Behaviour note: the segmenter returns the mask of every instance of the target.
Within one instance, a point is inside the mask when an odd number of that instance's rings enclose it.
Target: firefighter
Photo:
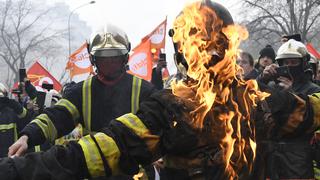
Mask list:
[[[253,104],[246,92],[255,88],[241,80],[236,79],[236,62],[224,64],[233,71],[222,71],[223,67],[218,66],[219,62],[224,60],[226,51],[229,47],[229,39],[222,29],[234,23],[230,14],[222,5],[209,1],[195,2],[190,8],[196,8],[198,13],[208,13],[208,20],[202,19],[201,23],[205,24],[208,34],[204,34],[201,29],[192,28],[194,35],[190,34],[190,38],[199,35],[206,47],[198,47],[196,43],[191,43],[193,48],[197,48],[203,53],[207,53],[208,62],[204,63],[200,59],[192,64],[183,52],[179,50],[181,59],[179,60],[186,72],[192,72],[193,65],[197,64],[205,68],[201,73],[213,73],[209,69],[215,67],[220,75],[211,74],[210,81],[222,81],[218,88],[212,89],[217,91],[217,100],[209,111],[207,118],[197,125],[193,124],[193,120],[198,113],[193,116],[189,113],[201,105],[196,101],[191,101],[182,95],[193,94],[196,89],[182,90],[180,96],[173,94],[173,90],[164,90],[154,93],[146,100],[142,102],[139,111],[135,114],[129,113],[112,120],[108,127],[103,129],[99,133],[87,135],[77,142],[70,143],[66,148],[57,145],[47,152],[40,154],[29,154],[24,157],[18,157],[3,159],[0,163],[0,168],[5,174],[6,179],[43,179],[54,178],[62,180],[104,176],[114,176],[121,173],[134,175],[138,172],[139,164],[149,164],[165,155],[172,164],[168,168],[178,170],[184,166],[182,170],[186,178],[221,179],[237,178],[240,173],[243,180],[249,172],[254,153],[250,141],[254,141],[253,121],[245,118],[253,109]],[[184,84],[189,87],[197,86],[196,80],[186,74]],[[226,136],[232,139],[236,135],[241,135],[234,139],[234,148],[228,147],[222,138]],[[181,26],[177,23],[174,30],[189,32],[186,26]],[[230,118],[232,128],[234,132],[230,131],[224,118]],[[230,88],[230,92],[226,98],[220,90]],[[233,116],[234,110],[246,105],[249,107],[239,109],[240,113]],[[181,39],[176,42],[182,45],[192,39],[185,40]],[[222,23],[215,21],[216,15],[223,19]],[[183,14],[179,20],[183,22],[187,20]],[[217,47],[217,40],[221,49]],[[240,120],[247,122],[240,124]],[[195,99],[195,95],[189,97]],[[229,99],[226,103],[223,99]],[[174,178],[171,173],[170,178]]]
[[[0,160],[0,176],[8,180],[17,179],[33,180],[56,179],[62,180],[71,179],[79,179],[103,176],[114,176],[121,173],[128,174],[134,174],[138,172],[139,164],[149,164],[160,157],[168,155],[176,165],[184,168],[187,178],[214,179],[246,179],[251,168],[250,164],[254,157],[254,148],[248,145],[255,143],[253,121],[247,118],[254,109],[252,97],[261,96],[260,92],[254,92],[254,81],[244,81],[236,78],[237,70],[230,76],[216,76],[211,73],[213,80],[228,77],[219,87],[232,87],[229,94],[227,103],[223,103],[223,93],[216,94],[219,101],[215,101],[210,112],[202,124],[205,128],[195,127],[193,123],[195,119],[191,112],[199,109],[197,103],[183,96],[192,93],[194,89],[190,91],[177,91],[180,95],[174,95],[171,90],[164,90],[154,93],[141,103],[139,110],[135,114],[131,113],[121,116],[111,121],[108,127],[97,133],[88,135],[82,138],[77,142],[71,142],[67,147],[55,146],[46,152],[29,154],[23,157],[7,158]],[[200,39],[205,41],[206,48],[191,41],[191,48],[198,48],[196,52],[208,52],[213,53],[209,57],[210,62],[201,68],[205,69],[215,67],[218,73],[231,73],[227,71],[223,71],[225,68],[219,64],[224,60],[225,53],[230,44],[226,35],[221,31],[223,26],[217,28],[210,28],[211,23],[208,23],[206,29],[208,33],[217,32],[216,36],[205,40],[201,35],[207,36],[202,31],[192,28],[193,35],[200,35]],[[315,118],[313,124],[319,124],[319,106],[320,98],[316,96],[306,96],[298,97],[284,90],[280,97],[276,92],[269,97],[273,99],[285,98],[279,105],[288,107],[288,102],[299,102],[307,109],[314,108],[314,113],[309,115]],[[216,13],[226,12],[222,6],[207,0],[202,2],[196,2],[194,10],[207,10],[213,6]],[[183,51],[179,51],[183,54],[187,72],[192,72],[193,65]],[[198,83],[187,74],[187,80],[179,83],[194,85]],[[225,49],[215,49],[216,37]],[[298,112],[297,120],[303,121],[305,117],[303,112]],[[229,68],[236,68],[235,59],[230,63],[225,63]],[[186,26],[176,26],[176,30],[187,28]],[[241,113],[232,114],[237,107]],[[228,146],[229,142],[234,142],[234,147]],[[194,63],[202,63],[198,57]],[[228,139],[220,139],[229,133]],[[179,40],[180,45],[188,41]],[[183,23],[187,19],[178,19]],[[213,22],[209,19],[204,23]],[[225,122],[230,118],[231,122]],[[189,35],[189,30],[185,29]]]
[[[108,24],[93,34],[88,45],[88,49],[90,53],[91,60],[97,71],[97,75],[90,78],[71,87],[62,99],[57,102],[54,107],[46,108],[43,113],[38,116],[21,131],[21,136],[17,142],[10,147],[9,152],[9,156],[16,155],[18,156],[23,154],[28,146],[32,146],[40,144],[47,140],[51,142],[58,138],[71,132],[79,122],[87,132],[92,132],[99,131],[108,125],[111,120],[122,115],[130,112],[135,113],[139,108],[139,103],[145,99],[154,91],[154,87],[149,83],[141,79],[126,73],[125,67],[128,60],[128,54],[130,50],[130,44],[126,34],[120,29],[112,25]]]
[[[310,142],[316,129],[319,128],[319,116],[318,112],[319,102],[318,103],[320,87],[312,82],[308,73],[309,69],[310,57],[304,44],[293,39],[290,39],[281,46],[277,53],[276,60],[279,65],[275,64],[266,67],[258,81],[261,89],[270,92],[272,96],[280,95],[278,99],[272,98],[267,102],[271,111],[271,116],[274,120],[266,127],[268,133],[259,135],[259,129],[257,132],[258,136],[264,137],[258,144],[258,154],[264,154],[266,169],[266,177],[273,179],[311,179],[314,177],[312,165],[313,155]],[[286,95],[282,98],[281,94],[283,94],[287,91],[292,96],[296,96],[295,100],[286,100]],[[268,83],[273,80],[276,83]]]
[[[0,84],[0,140],[1,144],[0,149],[0,157],[6,157],[7,155],[9,146],[17,140],[18,136],[18,132],[28,123],[24,119],[27,115],[27,110],[21,105],[16,101],[8,98],[8,92],[6,87],[1,83]]]

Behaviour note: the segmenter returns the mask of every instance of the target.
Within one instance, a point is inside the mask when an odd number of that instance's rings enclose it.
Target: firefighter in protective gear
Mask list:
[[[283,73],[279,75],[277,70],[278,66],[275,64],[268,66],[264,71],[261,78],[258,80],[259,86],[262,90],[270,92],[271,97],[279,97],[267,100],[271,112],[270,116],[272,120],[266,121],[270,126],[262,126],[266,130],[257,130],[257,135],[262,138],[258,143],[258,150],[257,154],[262,154],[264,158],[260,158],[267,161],[260,164],[266,164],[266,177],[273,179],[314,179],[312,158],[314,154],[311,147],[310,142],[316,129],[319,128],[319,120],[318,109],[320,105],[318,101],[319,97],[320,87],[314,84],[307,73],[310,57],[304,44],[295,40],[290,39],[279,48],[276,59],[281,69],[284,67],[288,70],[287,75]],[[275,79],[279,82],[273,86],[266,84],[272,79]],[[290,96],[294,96],[295,100],[288,98],[286,94],[290,94]],[[268,132],[264,134],[260,132]],[[260,166],[260,170],[264,169]]]
[[[44,173],[42,177],[53,178],[52,172],[59,172],[59,177],[55,175],[57,179],[76,179],[89,177],[112,176],[119,174],[135,174],[138,170],[139,164],[148,164],[165,155],[172,160],[172,166],[166,166],[175,169],[183,167],[184,177],[179,176],[178,178],[226,179],[237,178],[246,179],[254,158],[254,150],[251,146],[251,141],[255,141],[253,121],[248,119],[254,109],[253,101],[246,92],[250,92],[252,96],[260,96],[254,87],[240,79],[236,79],[237,67],[234,59],[225,58],[225,52],[230,52],[228,48],[233,46],[229,42],[230,34],[223,34],[222,29],[227,27],[228,23],[223,25],[212,19],[216,14],[222,17],[231,16],[221,5],[208,1],[194,3],[186,8],[186,12],[191,8],[195,9],[197,13],[209,13],[207,21],[203,19],[200,23],[207,25],[208,34],[194,26],[190,35],[186,26],[180,26],[175,23],[175,32],[185,31],[191,36],[186,40],[182,39],[175,41],[179,44],[191,43],[190,48],[196,48],[200,51],[193,52],[207,53],[208,62],[204,63],[201,58],[196,58],[194,64],[190,63],[190,58],[180,49],[181,54],[185,57],[186,67],[190,73],[195,64],[201,65],[204,75],[210,74],[210,81],[222,81],[219,85],[211,91],[217,91],[216,97],[219,101],[215,101],[207,116],[203,117],[203,122],[199,124],[202,128],[194,124],[194,116],[189,114],[200,106],[197,101],[191,101],[187,98],[173,95],[175,88],[154,93],[146,100],[142,102],[139,111],[135,114],[129,113],[114,119],[109,126],[98,133],[85,136],[77,143],[72,143],[66,148],[56,146],[46,153],[29,155],[0,161],[0,168],[8,173],[5,177],[18,178],[17,174],[23,174],[22,178],[34,180],[41,177],[38,172]],[[197,82],[188,74],[187,81],[180,82],[189,87],[195,87]],[[190,38],[199,37],[203,42],[206,48],[193,42]],[[183,89],[181,95],[193,94],[197,88],[190,88],[189,90]],[[182,25],[187,19],[187,14],[179,17]],[[223,98],[224,93],[219,90],[229,89],[227,97]],[[217,68],[218,74],[211,74],[213,67]],[[215,40],[217,40],[223,49],[218,48]],[[225,141],[223,137],[231,138],[233,141]],[[228,68],[216,65],[220,63],[225,64]],[[234,142],[232,147],[225,144],[229,142]],[[222,69],[233,69],[231,73]],[[233,114],[236,108],[240,113]],[[230,63],[224,63],[224,60],[230,60]],[[231,120],[228,124],[226,119]],[[239,38],[234,38],[235,42]],[[171,174],[169,178],[174,178]]]
[[[222,121],[205,121],[206,129],[198,129],[192,126],[192,117],[189,112],[195,110],[194,103],[185,98],[175,96],[171,90],[165,90],[154,93],[146,100],[142,102],[139,111],[135,114],[129,113],[112,120],[108,127],[103,129],[98,133],[85,136],[77,142],[72,142],[66,147],[56,146],[47,152],[29,154],[24,157],[7,158],[0,160],[0,176],[8,180],[18,179],[31,180],[57,179],[61,180],[105,176],[113,176],[121,173],[130,174],[137,173],[139,164],[148,164],[166,154],[173,158],[179,156],[185,159],[192,156],[184,167],[205,167],[199,172],[208,172],[203,179],[229,179],[236,178],[248,179],[246,173],[249,173],[250,165],[244,163],[253,159],[254,150],[245,143],[250,139],[254,140],[254,128],[243,128],[250,126],[254,122],[244,120],[254,110],[253,106],[246,106],[250,111],[248,115],[243,105],[251,101],[249,95],[243,92],[253,90],[240,80],[240,85],[234,77],[229,75],[233,93],[236,97],[235,101],[239,106],[240,113],[234,116],[228,116],[229,109],[235,103],[221,104],[215,104],[214,108],[210,110],[210,114]],[[297,115],[294,122],[302,122],[308,118],[312,117],[312,126],[316,126],[320,123],[319,108],[320,99],[317,94],[306,96],[298,96],[286,91],[281,91],[282,94],[273,93],[269,101],[273,102],[280,98],[284,100],[275,105],[283,107],[294,106],[286,109],[290,113],[294,110]],[[219,145],[220,137],[231,131],[223,132],[227,124],[242,128],[240,140],[235,140],[235,151],[230,153],[232,163],[227,166],[223,155],[229,148],[222,150],[223,147]],[[218,118],[227,118],[231,117],[231,121],[238,119],[246,123],[228,123]],[[295,111],[295,104],[299,104],[304,111]],[[232,172],[235,172],[242,176],[233,176]],[[212,65],[220,71],[222,67]],[[186,58],[189,68],[193,67]],[[291,117],[287,117],[286,121],[291,121]],[[197,157],[204,161],[195,161]],[[226,65],[236,65],[234,62]],[[244,153],[238,150],[242,147]],[[216,96],[220,98],[221,93]],[[219,59],[214,59],[221,63]],[[189,82],[194,82],[189,78]],[[252,96],[259,95],[253,93]],[[231,135],[236,136],[236,132]]]
[[[0,84],[0,140],[1,144],[0,149],[0,157],[6,157],[8,153],[8,149],[10,145],[16,141],[18,137],[18,131],[22,129],[28,122],[24,119],[27,115],[27,110],[21,105],[16,101],[8,98],[8,92],[6,87],[1,83]]]
[[[96,132],[107,126],[111,120],[122,115],[130,112],[135,113],[139,108],[139,103],[145,99],[154,91],[154,87],[146,81],[126,73],[125,66],[128,60],[128,54],[130,50],[130,44],[126,34],[120,29],[112,25],[108,24],[93,34],[88,45],[88,49],[90,53],[92,62],[95,66],[97,70],[97,75],[77,84],[73,85],[64,96],[64,97],[57,102],[54,107],[46,108],[43,113],[38,116],[22,130],[20,139],[9,148],[9,155],[21,155],[25,150],[27,146],[40,144],[47,140],[51,142],[58,138],[71,132],[79,122],[84,127],[84,131],[89,132]]]

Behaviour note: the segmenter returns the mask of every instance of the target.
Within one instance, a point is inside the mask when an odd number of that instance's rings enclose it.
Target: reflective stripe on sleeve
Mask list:
[[[110,176],[111,174],[105,174],[105,169],[101,155],[94,141],[90,136],[91,135],[87,135],[80,139],[78,143],[79,143],[84,153],[85,158],[87,167],[91,176],[91,177]],[[109,167],[112,169],[112,174],[116,174],[119,170],[118,169],[118,165],[120,154],[120,152],[116,144],[112,138],[102,133],[98,133],[94,136],[105,158],[108,162]]]
[[[119,163],[119,159],[121,154],[119,149],[117,145],[114,140],[110,137],[103,133],[98,133],[93,136],[96,138],[97,143],[98,143],[105,158],[108,162],[108,164],[112,172],[112,175],[115,175],[120,174],[120,170],[118,165]]]
[[[82,91],[82,105],[83,119],[85,127],[84,128],[90,132],[91,130],[91,92],[92,78],[85,80],[83,84]]]
[[[18,140],[17,139],[17,130],[16,123],[12,123],[8,124],[1,124],[0,127],[0,131],[5,130],[13,129],[14,131],[14,141]]]
[[[27,113],[27,111],[24,107],[22,113],[18,115],[18,118],[22,118],[26,117]]]
[[[34,147],[35,151],[36,152],[40,152],[41,151],[40,146],[41,145],[38,145]]]
[[[149,151],[153,153],[156,151],[159,141],[159,136],[151,134],[151,133],[139,118],[135,115],[131,113],[128,113],[116,119],[118,121],[119,121],[131,130],[136,134],[142,139],[144,140],[148,147]]]
[[[131,103],[131,113],[136,113],[139,108],[140,91],[141,89],[142,79],[139,78],[135,76],[133,76],[132,85]]]
[[[309,130],[308,131],[308,132],[312,132],[316,130],[320,127],[320,93],[316,93],[312,95],[307,96],[309,97],[310,106],[311,104],[313,111],[313,124]]]
[[[34,123],[38,125],[42,131],[45,136],[45,138],[51,142],[55,142],[54,141],[57,137],[57,131],[54,125],[48,116],[49,115],[44,114],[40,114],[40,115],[35,118],[37,119],[32,120],[31,123]]]
[[[60,106],[66,108],[72,116],[73,121],[74,121],[80,117],[79,111],[78,110],[75,105],[70,102],[69,100],[65,99],[61,99],[54,105],[56,106]]]

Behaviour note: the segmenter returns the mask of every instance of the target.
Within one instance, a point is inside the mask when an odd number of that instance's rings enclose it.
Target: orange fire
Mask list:
[[[173,39],[179,46],[179,52],[182,53],[188,64],[188,68],[187,75],[193,80],[173,82],[172,87],[173,94],[188,100],[198,107],[189,113],[192,118],[192,126],[200,131],[204,129],[205,123],[208,119],[215,122],[219,127],[213,127],[213,137],[220,137],[221,131],[223,131],[221,138],[217,140],[222,150],[222,160],[225,164],[226,171],[234,177],[237,176],[237,168],[241,167],[239,163],[246,164],[250,170],[255,154],[255,147],[254,128],[250,118],[250,114],[254,106],[256,106],[258,100],[262,100],[269,95],[259,91],[256,81],[249,81],[245,82],[242,78],[237,76],[242,69],[236,63],[236,58],[239,53],[239,45],[241,40],[245,40],[248,36],[246,29],[238,25],[230,25],[223,28],[223,22],[217,16],[214,11],[198,2],[187,6],[179,16],[174,23],[174,34]],[[246,127],[252,135],[251,137],[243,136],[241,128]],[[221,40],[229,41],[227,49],[221,41]],[[217,110],[221,107],[226,110]],[[215,112],[219,112],[217,116]],[[233,166],[237,163],[237,167]],[[213,56],[217,57],[214,60]]]

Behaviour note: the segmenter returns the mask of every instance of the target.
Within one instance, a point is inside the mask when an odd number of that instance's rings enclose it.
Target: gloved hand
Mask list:
[[[197,135],[195,130],[192,126],[192,118],[189,113],[194,109],[193,104],[186,100],[182,98],[176,96],[171,93],[170,90],[165,90],[161,93],[157,93],[157,95],[154,94],[153,97],[164,106],[165,112],[169,113],[168,121],[169,119],[170,128],[163,131],[162,145],[166,154],[182,154],[190,152],[197,144],[198,140]]]

